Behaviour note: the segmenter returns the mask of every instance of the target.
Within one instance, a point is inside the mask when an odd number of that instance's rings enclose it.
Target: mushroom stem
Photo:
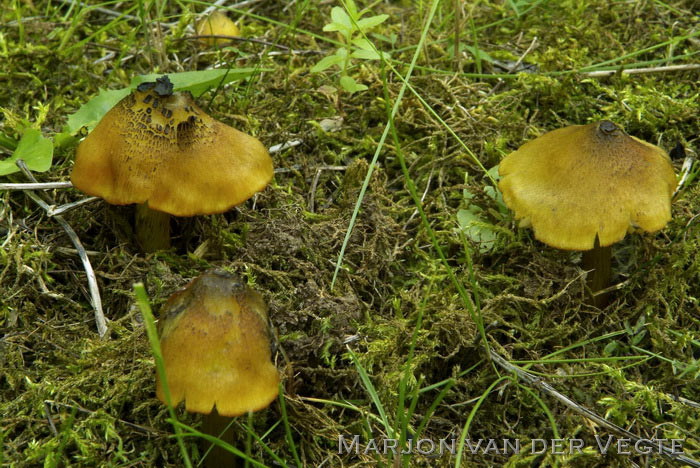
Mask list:
[[[159,211],[153,210],[145,204],[137,204],[135,224],[137,241],[145,253],[150,253],[162,250],[166,250],[170,248],[170,214]]]
[[[217,438],[231,445],[235,446],[235,440],[233,427],[228,427],[231,423],[233,419],[232,417],[223,416],[218,413],[214,408],[211,413],[203,416],[202,432]],[[240,461],[236,455],[217,445],[212,445],[211,449],[207,455],[205,461],[205,466],[210,468],[223,467],[232,467],[241,466]],[[206,441],[207,449],[210,444]]]
[[[590,271],[587,277],[587,284],[590,290],[590,295],[587,301],[589,304],[599,308],[605,307],[608,302],[608,294],[597,294],[595,293],[609,286],[611,275],[611,246],[601,247],[597,235],[596,237],[594,248],[583,252],[582,258],[584,270]]]

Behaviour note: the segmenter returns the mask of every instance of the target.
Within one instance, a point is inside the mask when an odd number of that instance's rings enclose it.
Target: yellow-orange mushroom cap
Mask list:
[[[661,148],[630,136],[612,122],[603,121],[586,125],[575,125],[549,132],[525,144],[502,160],[499,169],[501,177],[499,184],[506,205],[514,211],[522,226],[532,226],[536,239],[556,248],[572,250],[593,249],[597,235],[602,248],[622,239],[629,230],[640,229],[651,232],[662,229],[671,218],[671,197],[676,184],[676,178],[669,157]]]
[[[228,18],[225,14],[219,11],[214,11],[209,15],[197,21],[195,29],[197,34],[203,36],[229,36],[236,37],[240,35],[239,29],[232,20]],[[225,43],[230,39],[222,38],[202,38],[200,42],[210,45],[217,45]]]
[[[178,216],[221,213],[245,201],[268,184],[273,174],[273,166],[269,153],[260,141],[212,118],[196,105],[189,93],[172,93],[172,86],[166,76],[153,83],[144,83],[122,100],[104,116],[95,128],[78,146],[71,180],[74,186],[87,194],[101,197],[111,204],[147,203],[149,208]]]
[[[230,274],[215,270],[205,273],[192,281],[182,290],[172,295],[163,307],[160,321],[161,345],[171,402],[174,406],[184,400],[187,411],[208,414],[214,409],[222,416],[235,416],[267,407],[278,394],[279,375],[271,360],[266,307],[261,296],[238,281]],[[166,404],[161,380],[157,378],[156,393],[158,398]]]

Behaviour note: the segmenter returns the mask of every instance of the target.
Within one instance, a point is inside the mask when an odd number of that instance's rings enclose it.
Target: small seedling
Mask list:
[[[350,94],[368,89],[366,85],[361,84],[348,74],[353,59],[366,60],[378,60],[387,58],[388,54],[378,51],[374,45],[366,36],[366,32],[382,23],[389,17],[385,14],[361,18],[368,13],[369,9],[358,11],[354,0],[346,0],[343,5],[347,8],[335,7],[331,10],[331,22],[325,25],[323,30],[329,32],[338,32],[340,41],[343,45],[337,49],[335,53],[320,60],[311,70],[315,74],[337,65],[342,72],[339,81],[341,88]]]
[[[8,109],[0,109],[6,128],[11,129],[22,135],[18,143],[7,134],[0,134],[0,145],[14,151],[11,157],[0,160],[0,176],[12,174],[20,170],[16,163],[19,160],[23,160],[29,169],[35,172],[46,172],[51,166],[53,155],[53,144],[51,139],[44,137],[41,131],[42,126],[50,111],[50,105],[39,103],[33,109],[37,111],[32,123],[28,117],[20,117]]]
[[[31,171],[40,172],[46,172],[51,166],[53,155],[53,144],[51,140],[43,136],[41,131],[33,128],[27,128],[19,142],[16,149],[11,157],[0,161],[0,175],[7,175],[16,172],[20,170],[16,164],[16,160],[23,159]]]
[[[457,220],[459,225],[467,239],[475,243],[481,253],[486,253],[494,249],[498,234],[501,230],[494,225],[486,221],[485,210],[473,202],[474,195],[466,187],[463,191],[463,196],[467,207],[459,210],[457,214]],[[489,197],[493,199],[498,207],[498,212],[491,211],[491,215],[504,215],[508,212],[504,204],[500,193],[496,188],[490,185],[486,185],[483,190]],[[497,167],[490,169],[489,173],[496,179],[498,178]],[[468,180],[468,174],[465,174],[465,187]]]

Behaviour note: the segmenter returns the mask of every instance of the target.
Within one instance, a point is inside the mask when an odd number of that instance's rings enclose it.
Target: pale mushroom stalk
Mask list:
[[[597,235],[595,245],[593,249],[583,251],[582,256],[582,266],[584,270],[589,271],[587,278],[587,284],[591,294],[588,298],[589,303],[599,308],[606,307],[609,298],[609,294],[595,294],[599,291],[603,290],[610,284],[611,274],[611,266],[612,246],[601,247]]]
[[[150,209],[146,203],[136,205],[135,224],[135,228],[137,240],[143,252],[150,253],[169,249],[171,245],[170,230],[170,214]]]

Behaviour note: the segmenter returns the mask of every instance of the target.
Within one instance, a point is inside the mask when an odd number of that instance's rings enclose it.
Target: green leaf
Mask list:
[[[388,19],[389,15],[383,14],[382,15],[378,15],[366,18],[361,19],[357,22],[357,26],[359,30],[364,32],[382,23]]]
[[[221,85],[247,78],[257,73],[264,71],[272,71],[268,69],[252,68],[231,68],[229,69],[215,69],[207,70],[172,73],[167,74],[174,87],[174,91],[188,91],[192,93],[194,97],[198,97],[206,91]],[[164,74],[150,74],[146,75],[135,76],[131,82],[130,89],[135,89],[140,83],[153,81]]]
[[[343,26],[349,29],[352,29],[352,22],[350,18],[343,8],[339,7],[333,7],[331,11],[331,18],[333,22]]]
[[[317,73],[325,70],[335,65],[341,64],[345,59],[344,57],[343,57],[336,54],[325,57],[313,66],[310,71],[313,73]]]
[[[345,0],[344,4],[346,7],[351,18],[355,19],[355,21],[357,21],[363,13],[358,13],[358,10],[356,4],[353,0]]]
[[[504,215],[510,212],[503,199],[501,192],[491,185],[484,186],[484,192],[497,203],[498,208],[499,212]],[[500,181],[499,168],[498,164],[487,171],[491,178],[497,182]]]
[[[1,132],[0,133],[0,146],[13,151],[16,149],[18,143],[15,139],[8,136]]]
[[[345,38],[348,42],[354,29],[351,19],[343,9],[339,7],[333,7],[331,11],[331,16],[332,22],[324,26],[323,30],[328,32],[335,31],[339,31]]]
[[[355,58],[370,60],[379,60],[383,56],[388,59],[388,55],[378,51],[372,42],[364,38],[359,38],[352,41],[352,44],[358,48],[353,52],[351,56]]]
[[[72,135],[76,133],[83,127],[87,127],[91,130],[112,107],[131,92],[130,87],[116,90],[102,90],[74,113],[68,117],[67,123],[63,130],[64,132]]]
[[[30,170],[37,172],[43,172],[49,169],[51,166],[53,154],[53,145],[51,139],[45,138],[39,130],[30,128],[26,130],[18,144],[17,148],[11,157],[0,161],[0,175],[5,175],[20,171],[15,162],[20,159],[24,160]]]
[[[126,96],[141,83],[155,80],[163,74],[136,75],[132,80],[129,87],[115,90],[101,90],[99,94],[91,99],[72,115],[68,117],[67,125],[63,128],[63,132],[72,135],[78,132],[83,126],[91,130],[113,106]],[[174,91],[189,91],[196,97],[200,95],[207,90],[220,85],[246,78],[267,69],[245,68],[236,69],[217,69],[175,73],[167,74],[174,87]]]
[[[478,245],[480,252],[484,253],[493,249],[497,235],[496,231],[492,227],[492,225],[484,221],[479,215],[482,210],[478,207],[473,205],[466,209],[459,210],[457,214],[457,220],[466,237]]]
[[[364,38],[358,38],[354,40],[353,39],[352,44],[360,49],[367,51],[376,52],[376,49],[374,45],[368,40]]]
[[[388,43],[389,45],[393,47],[395,46],[398,39],[398,37],[396,33],[392,33],[388,35],[389,36],[383,34],[377,33],[372,33],[371,36],[372,37],[377,40]]]
[[[54,148],[61,148],[74,145],[81,139],[71,134],[66,132],[61,132],[53,135],[53,140]]]
[[[323,26],[323,31],[328,32],[341,32],[347,39],[349,35],[349,31],[348,28],[342,24],[334,22],[332,22],[327,24]]]
[[[365,85],[359,84],[351,77],[346,75],[340,78],[340,84],[343,89],[348,93],[352,94],[358,91],[363,91],[369,88]]]
[[[359,59],[368,60],[380,60],[380,55],[375,51],[360,49],[356,49],[351,55],[351,57]]]

